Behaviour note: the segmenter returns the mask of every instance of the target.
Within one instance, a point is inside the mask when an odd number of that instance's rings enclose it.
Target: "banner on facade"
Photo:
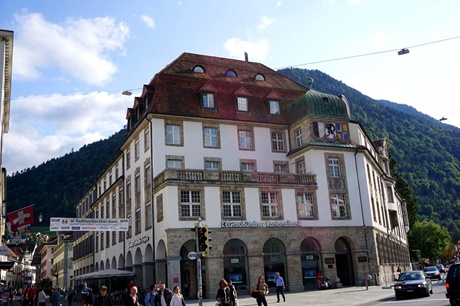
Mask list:
[[[52,217],[50,220],[50,231],[128,231],[129,223],[129,219],[124,218],[118,219],[103,219],[81,218],[67,218]]]

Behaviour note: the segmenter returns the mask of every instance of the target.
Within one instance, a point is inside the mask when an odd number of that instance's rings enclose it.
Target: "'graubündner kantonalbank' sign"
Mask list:
[[[259,222],[255,221],[222,221],[221,224],[221,228],[265,228],[288,227],[299,227],[301,226],[299,221],[293,222],[292,222],[288,220],[286,221],[263,221]]]
[[[50,220],[50,231],[127,231],[129,226],[129,219],[124,218],[118,219],[102,219],[80,218],[63,218],[52,217]]]

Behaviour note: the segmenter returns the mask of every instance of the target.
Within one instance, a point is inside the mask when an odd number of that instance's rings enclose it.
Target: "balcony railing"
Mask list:
[[[310,174],[271,173],[259,172],[229,171],[222,171],[190,170],[185,170],[167,169],[155,177],[154,182],[154,188],[157,188],[166,182],[176,181],[201,183],[214,182],[237,183],[271,185],[296,185],[300,187],[305,186],[316,186],[316,175]]]

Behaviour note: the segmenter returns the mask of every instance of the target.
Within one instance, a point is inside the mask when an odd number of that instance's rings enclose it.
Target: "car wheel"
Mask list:
[[[429,297],[430,295],[430,291],[427,287],[427,289],[424,293],[425,298],[426,297]]]
[[[395,294],[396,299],[399,300],[403,297],[402,296],[398,294]]]
[[[455,299],[451,299],[453,298],[449,299],[449,301],[452,306],[457,305],[458,305],[457,300]]]

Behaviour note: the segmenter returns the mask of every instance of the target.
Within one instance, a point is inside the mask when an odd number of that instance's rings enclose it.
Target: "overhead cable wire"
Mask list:
[[[400,50],[403,48],[397,48],[399,49],[394,49],[362,54],[356,55],[337,58],[312,62],[301,64],[287,66],[279,68],[274,68],[277,69],[281,69],[294,67],[305,66],[315,64],[342,60],[360,57],[375,55],[385,53],[391,52],[395,52]],[[423,46],[442,42],[446,41],[460,38],[460,36],[455,36],[457,37],[453,37],[439,40],[410,46],[405,48],[409,49]]]

